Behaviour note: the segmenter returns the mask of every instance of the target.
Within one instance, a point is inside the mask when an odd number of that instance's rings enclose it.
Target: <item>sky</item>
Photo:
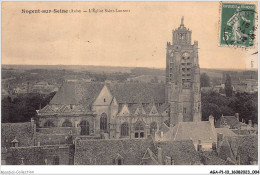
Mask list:
[[[219,46],[220,2],[2,2],[2,64],[20,64],[43,65],[92,65],[113,66],[144,67],[165,68],[166,64],[166,45],[167,41],[172,42],[172,30],[178,28],[181,22],[181,17],[184,16],[184,25],[192,31],[192,41],[197,40],[199,44],[199,62],[201,68],[236,69],[245,69],[251,67],[251,60],[254,60],[254,68],[257,68],[258,63],[257,54],[253,55],[251,54],[257,51],[257,47],[247,50],[239,48]],[[22,13],[23,8],[25,10],[43,10],[64,9],[62,10],[76,9],[81,10],[81,13],[37,13],[34,14]],[[104,13],[86,13],[82,12],[93,8],[102,10],[109,9],[113,10],[117,9],[130,10],[130,12]]]

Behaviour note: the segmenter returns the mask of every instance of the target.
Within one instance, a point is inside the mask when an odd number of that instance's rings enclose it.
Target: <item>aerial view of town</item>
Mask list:
[[[163,66],[158,68],[152,59],[157,53],[151,53],[151,66],[133,66],[122,60],[126,64],[120,65],[116,63],[95,65],[87,64],[63,64],[63,59],[59,59],[61,64],[29,64],[13,63],[3,60],[13,56],[21,55],[26,52],[18,50],[19,54],[14,55],[11,44],[13,38],[4,36],[13,31],[2,29],[4,44],[10,43],[3,51],[1,76],[1,165],[8,165],[258,165],[258,73],[257,62],[251,56],[255,57],[258,53],[251,52],[246,58],[249,66],[245,67],[231,67],[214,67],[216,57],[205,57],[204,52],[215,52],[206,48],[203,42],[208,41],[197,36],[198,30],[192,28],[193,24],[189,15],[176,14],[175,20],[169,20],[164,28],[166,38],[157,37],[155,42],[162,42],[163,57],[157,63]],[[230,45],[226,39],[227,46],[215,45],[221,49],[225,49],[221,54],[231,55],[237,50],[235,45],[239,43],[246,45],[243,37],[241,42],[234,37]],[[106,37],[93,36],[103,47],[102,42],[106,42]],[[113,44],[118,36],[109,34],[109,42]],[[96,40],[86,40],[83,44],[91,44]],[[56,53],[56,49],[50,49],[48,54]],[[110,52],[106,49],[103,56],[109,56]],[[120,39],[123,45],[119,48],[128,47]],[[73,55],[74,51],[68,48],[68,52]],[[228,61],[223,61],[220,65],[228,64]],[[31,16],[40,14],[21,14]],[[106,31],[96,29],[97,33]],[[228,20],[233,20],[232,13]],[[122,49],[113,52],[121,53]],[[118,35],[125,32],[117,31]],[[11,4],[6,3],[6,9]],[[21,46],[25,50],[29,47]],[[220,8],[217,2],[216,9]],[[33,32],[31,37],[36,37]],[[207,67],[205,62],[210,62]],[[53,44],[53,48],[59,47]],[[7,20],[11,19],[6,15]]]

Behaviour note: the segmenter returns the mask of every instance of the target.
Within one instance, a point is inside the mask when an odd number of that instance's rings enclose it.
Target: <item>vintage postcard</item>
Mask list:
[[[61,174],[112,173],[153,173],[192,173],[197,172],[209,174],[259,174],[258,161],[258,6],[256,1],[240,2],[231,1],[223,2],[214,1],[206,2],[190,1],[180,2],[176,1],[162,2],[90,2],[33,1],[21,2],[3,1],[1,5],[2,21],[1,36],[1,156],[1,174],[30,174],[57,173]],[[90,165],[114,165],[107,167]],[[119,165],[125,165],[123,172]],[[133,168],[126,165],[137,165]],[[36,165],[45,165],[40,168]]]

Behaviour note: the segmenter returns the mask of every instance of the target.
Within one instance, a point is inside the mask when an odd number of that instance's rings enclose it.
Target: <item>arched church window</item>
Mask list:
[[[103,132],[107,132],[107,114],[106,113],[102,113],[100,119],[100,130],[105,131]]]
[[[53,127],[55,127],[54,123],[51,121],[49,120],[45,122],[44,127],[48,128]]]
[[[143,138],[144,136],[144,124],[141,122],[137,122],[135,125],[135,138]]]
[[[127,124],[126,122],[122,124],[121,127],[121,136],[129,136],[129,127],[128,122]]]
[[[81,129],[80,135],[89,135],[89,122],[84,120],[85,121],[81,121],[79,125]]]
[[[157,129],[157,123],[156,122],[152,122],[150,125],[150,132],[151,134],[155,132]]]
[[[68,120],[65,120],[62,125],[62,127],[72,127],[72,123]]]

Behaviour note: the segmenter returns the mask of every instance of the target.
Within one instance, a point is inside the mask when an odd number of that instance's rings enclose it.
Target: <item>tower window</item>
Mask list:
[[[104,97],[104,102],[106,102],[106,99]]]
[[[183,113],[186,113],[186,107],[183,108]]]

